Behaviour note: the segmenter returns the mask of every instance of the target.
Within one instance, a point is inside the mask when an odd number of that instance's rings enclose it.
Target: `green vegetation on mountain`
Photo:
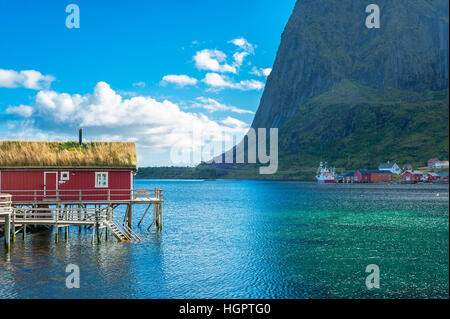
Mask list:
[[[390,88],[381,90],[372,89],[349,81],[342,81],[327,92],[311,99],[309,103],[298,107],[298,113],[286,121],[280,136],[280,147],[282,151],[280,155],[281,170],[314,166],[321,160],[325,160],[342,169],[375,168],[381,163],[389,160],[397,162],[399,165],[409,163],[416,167],[424,166],[427,159],[433,157],[448,158],[449,146],[449,113],[448,90],[416,92]],[[301,120],[307,117],[307,121]]]

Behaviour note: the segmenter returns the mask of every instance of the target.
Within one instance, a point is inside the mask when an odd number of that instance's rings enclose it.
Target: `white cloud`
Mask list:
[[[177,85],[182,87],[188,85],[196,85],[198,81],[197,79],[190,77],[186,75],[165,75],[162,80],[163,84],[166,83],[172,83],[177,84]]]
[[[243,64],[244,58],[250,54],[247,52],[237,52],[235,53],[234,53],[233,57],[235,61],[235,64],[239,67]]]
[[[261,90],[263,89],[265,85],[264,82],[259,81],[255,80],[243,80],[245,81],[240,81],[237,85],[240,90]]]
[[[33,108],[30,106],[25,105],[22,105],[18,106],[11,106],[6,109],[6,113],[9,114],[13,114],[26,118],[30,118],[33,113]]]
[[[216,88],[223,88],[232,87],[232,84],[226,77],[216,73],[207,73],[202,81],[208,85],[209,86]]]
[[[226,119],[221,121],[222,124],[232,126],[246,128],[247,126],[248,125],[244,122],[237,119],[231,117],[227,117]]]
[[[253,54],[256,46],[255,46],[248,42],[245,38],[241,37],[228,41],[241,49],[251,54]]]
[[[237,72],[236,67],[228,64],[226,62],[227,55],[221,51],[217,50],[212,50],[207,49],[200,51],[198,51],[194,57],[195,64],[198,69],[223,73],[232,73],[236,74]]]
[[[139,87],[143,88],[146,87],[146,83],[142,81],[138,81],[140,82],[136,82],[131,85],[134,87]]]
[[[269,76],[272,70],[271,68],[261,68],[253,67],[249,74],[251,74],[259,76],[265,76],[265,77]]]
[[[193,106],[203,108],[211,112],[222,111],[229,111],[240,114],[254,114],[254,112],[249,110],[242,109],[232,106],[223,104],[215,100],[215,99],[203,97],[199,97],[195,100],[199,101],[195,103],[194,102]]]
[[[178,105],[166,100],[158,101],[150,97],[134,97],[126,99],[121,96],[105,82],[100,82],[95,86],[93,94],[80,95],[76,94],[72,95],[53,91],[41,91],[37,94],[35,103],[32,107],[33,117],[35,128],[47,131],[55,130],[58,134],[71,136],[77,127],[81,126],[86,128],[100,140],[129,140],[136,141],[139,148],[149,148],[153,151],[158,150],[167,150],[175,146],[184,146],[199,142],[193,140],[192,133],[194,129],[200,129],[204,135],[225,134],[231,136],[243,136],[247,128],[244,122],[228,121],[222,123],[211,120],[205,115],[201,113],[196,114],[182,111]]]
[[[234,53],[233,57],[235,62],[234,64],[238,67],[240,67],[243,63],[244,59],[249,55],[254,53],[255,46],[249,43],[245,38],[241,37],[237,38],[230,41],[228,42],[237,46],[241,51]]]
[[[39,72],[34,70],[26,70],[18,72],[13,70],[0,69],[0,87],[13,88],[23,87],[29,89],[39,90],[41,89],[48,88],[55,79],[52,75],[43,75]]]
[[[222,89],[227,88],[236,89],[244,91],[251,90],[259,90],[263,89],[265,84],[263,82],[255,80],[244,80],[236,83],[227,77],[216,73],[207,73],[202,81],[212,88],[217,89]]]

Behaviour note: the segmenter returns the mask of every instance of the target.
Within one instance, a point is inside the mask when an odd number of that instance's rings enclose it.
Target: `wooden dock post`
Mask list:
[[[127,223],[129,228],[132,229],[132,204],[128,204],[127,207],[127,213],[126,211],[127,217]]]
[[[109,222],[112,218],[112,209],[111,205],[108,205],[106,209],[106,221]],[[105,241],[107,242],[109,239],[109,232],[108,227],[105,227]]]
[[[23,226],[23,239],[25,242],[26,238],[26,232],[27,228],[26,223],[24,223]],[[23,210],[23,217],[24,221],[26,221],[26,210]]]
[[[58,225],[53,226],[55,227],[55,243],[58,243],[59,239],[59,229]]]
[[[65,229],[65,240],[67,243],[68,239],[68,234],[69,226],[66,226]]]
[[[163,230],[162,229],[161,204],[159,203],[155,204],[154,205],[154,220],[155,228],[159,231]]]
[[[97,237],[97,243],[100,243],[101,241],[101,235],[99,229],[100,231],[99,225],[100,227],[100,208],[98,208],[95,211],[95,221],[96,219],[95,226],[95,230]],[[100,205],[98,206],[100,207]]]
[[[12,232],[12,242],[15,242],[16,235],[15,228],[16,230],[15,223],[15,213],[16,213],[15,209],[13,209],[12,214],[12,228],[11,226]]]
[[[54,224],[55,230],[55,243],[58,243],[59,237],[59,229],[58,225],[59,215],[59,210],[60,206],[58,204],[55,211],[55,226]]]
[[[162,231],[162,205],[161,203],[157,205],[160,207],[158,208],[159,218],[159,230]]]
[[[8,213],[5,217],[4,235],[5,239],[5,245],[6,253],[9,253],[10,251],[10,240],[11,236],[10,221],[10,216]]]
[[[81,219],[82,215],[82,205],[78,205],[78,221],[81,221],[82,217]],[[82,226],[80,224],[79,228],[79,232],[80,234],[82,230]],[[81,190],[80,192],[80,202],[81,200]]]

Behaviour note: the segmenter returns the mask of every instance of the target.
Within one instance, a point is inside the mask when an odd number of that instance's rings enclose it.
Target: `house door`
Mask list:
[[[56,187],[58,186],[57,179],[57,172],[44,172],[44,197],[50,199],[56,199],[57,192],[56,192],[58,188]]]

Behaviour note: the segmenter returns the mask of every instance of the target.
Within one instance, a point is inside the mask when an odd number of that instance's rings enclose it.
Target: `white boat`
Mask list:
[[[316,178],[319,184],[331,183],[335,183],[336,178],[335,176],[335,172],[334,168],[328,168],[326,162],[320,162],[320,164],[317,173]]]

